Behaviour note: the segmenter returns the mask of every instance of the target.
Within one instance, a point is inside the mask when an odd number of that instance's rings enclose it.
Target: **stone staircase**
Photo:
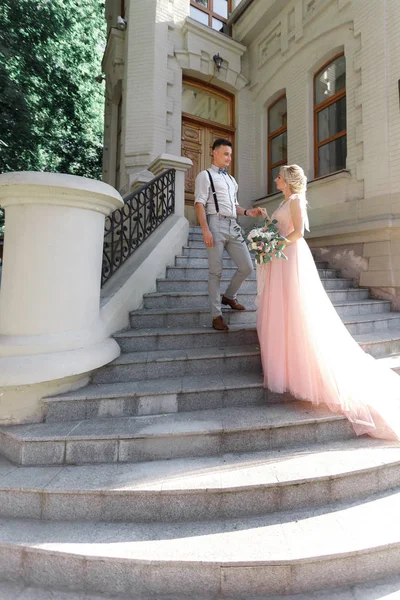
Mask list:
[[[299,599],[375,600],[400,590],[400,444],[365,438],[355,438],[348,421],[339,416],[264,390],[255,327],[255,274],[244,283],[240,298],[249,308],[244,312],[225,311],[230,332],[218,332],[211,329],[207,295],[207,260],[199,229],[191,229],[188,246],[157,283],[157,292],[145,296],[143,309],[131,313],[131,329],[115,335],[122,349],[121,357],[94,373],[92,383],[81,390],[46,399],[46,423],[0,428],[0,577],[4,582],[0,598],[98,599],[100,594],[136,599],[179,600],[278,598],[299,594]],[[390,313],[390,302],[370,299],[367,290],[357,289],[322,262],[317,264],[320,276],[345,325],[365,350],[400,373],[400,313]],[[226,257],[223,278],[228,281],[234,267]]]

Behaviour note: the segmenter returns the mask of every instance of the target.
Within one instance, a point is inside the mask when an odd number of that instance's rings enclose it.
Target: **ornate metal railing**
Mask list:
[[[102,286],[107,281],[165,219],[175,212],[175,169],[169,169],[125,198],[125,203],[123,207],[116,210],[106,218],[103,251],[102,278]]]

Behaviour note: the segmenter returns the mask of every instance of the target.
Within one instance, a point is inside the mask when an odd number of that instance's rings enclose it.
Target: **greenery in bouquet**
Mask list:
[[[265,219],[265,223],[263,227],[257,227],[252,229],[247,235],[248,245],[250,252],[255,254],[255,262],[260,265],[269,263],[274,258],[282,258],[287,260],[287,256],[283,252],[288,240],[280,234],[276,226],[277,220],[269,221],[269,219]]]

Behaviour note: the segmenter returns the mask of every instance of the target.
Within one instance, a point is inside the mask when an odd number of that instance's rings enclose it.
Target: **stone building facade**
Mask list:
[[[371,287],[377,296],[392,298],[394,308],[400,308],[400,116],[399,104],[400,56],[400,5],[397,0],[163,0],[107,0],[108,41],[103,64],[106,80],[104,178],[124,195],[153,176],[147,169],[160,154],[189,157],[194,165],[186,174],[186,216],[193,222],[193,186],[196,173],[209,164],[212,139],[223,134],[234,140],[234,175],[238,179],[241,205],[261,204],[272,211],[280,199],[270,182],[282,163],[302,164],[309,179],[308,197],[311,223],[309,242],[313,249],[362,285]]]

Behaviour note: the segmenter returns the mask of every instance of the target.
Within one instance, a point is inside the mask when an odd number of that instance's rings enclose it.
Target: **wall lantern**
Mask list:
[[[223,58],[221,57],[220,57],[219,53],[213,56],[213,60],[216,66],[218,72],[219,72],[223,62]]]

